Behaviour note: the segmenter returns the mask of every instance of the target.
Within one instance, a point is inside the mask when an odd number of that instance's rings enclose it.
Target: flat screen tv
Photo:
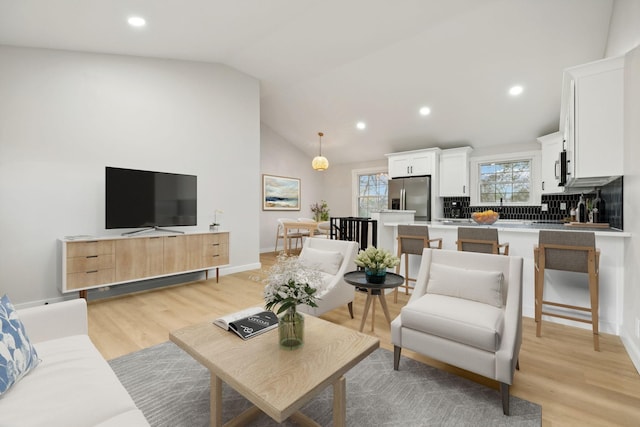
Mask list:
[[[197,176],[110,167],[106,167],[106,229],[133,228],[152,228],[174,226],[197,226]]]

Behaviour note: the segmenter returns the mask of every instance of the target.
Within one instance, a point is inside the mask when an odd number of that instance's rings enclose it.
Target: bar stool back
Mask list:
[[[598,329],[599,321],[598,313],[599,307],[599,262],[600,252],[595,246],[595,232],[577,232],[540,230],[538,246],[534,248],[535,311],[536,331],[536,336],[541,337],[541,316],[544,315],[588,323],[592,325],[594,345],[594,350],[599,351],[599,333]],[[590,307],[570,305],[544,300],[543,294],[544,286],[544,269],[558,270],[581,273],[586,273],[588,278],[590,297]],[[590,313],[590,319],[545,311],[543,306],[550,306]]]
[[[458,236],[457,245],[458,251],[467,251],[484,253],[509,255],[509,243],[499,244],[498,230],[496,228],[482,227],[458,227]]]
[[[403,285],[398,286],[405,289],[406,296],[410,288],[409,281],[415,282],[416,278],[410,278],[408,262],[410,254],[421,256],[424,248],[442,248],[442,238],[430,239],[428,226],[412,225],[398,225],[397,230],[398,250],[397,255],[400,259],[404,254],[405,275],[404,273],[405,280]],[[394,288],[394,303],[397,303],[398,288]],[[400,268],[399,264],[396,268],[396,274],[399,274]],[[437,246],[431,246],[432,243],[437,243]]]

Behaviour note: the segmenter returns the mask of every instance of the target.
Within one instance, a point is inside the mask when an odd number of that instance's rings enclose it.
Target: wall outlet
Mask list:
[[[547,212],[548,210],[548,205],[547,203],[543,203],[542,205],[541,203],[541,211],[543,212]]]
[[[567,207],[566,202],[561,202],[560,205],[560,210],[562,211],[566,211]]]

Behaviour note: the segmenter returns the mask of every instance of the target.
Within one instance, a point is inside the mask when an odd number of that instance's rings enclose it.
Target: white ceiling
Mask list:
[[[563,68],[604,58],[613,0],[209,0],[0,0],[0,44],[224,63],[261,81],[261,121],[312,157],[318,150],[317,132],[324,131],[323,152],[333,164],[378,159],[385,153],[437,146],[444,148],[465,145],[477,147],[533,142],[536,137],[558,130],[561,79]],[[144,29],[130,29],[125,20],[131,15],[145,16],[148,24]],[[523,84],[525,93],[515,99],[507,94],[510,85]],[[422,118],[417,110],[425,104],[432,108],[432,115]],[[368,123],[364,131],[354,127],[359,119]]]

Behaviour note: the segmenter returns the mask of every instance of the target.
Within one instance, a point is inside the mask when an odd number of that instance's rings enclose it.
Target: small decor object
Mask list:
[[[320,273],[306,268],[297,257],[290,257],[283,254],[278,256],[277,263],[272,266],[269,272],[264,291],[265,307],[268,311],[279,305],[277,312],[279,319],[279,341],[282,348],[289,350],[293,350],[302,346],[304,342],[304,318],[296,309],[298,305],[305,304],[311,307],[317,307],[316,300],[316,290],[322,284]]]
[[[217,209],[215,210],[214,211],[214,217],[213,222],[214,223],[210,224],[210,231],[218,231],[220,226],[220,224],[217,219],[217,215],[220,214],[225,213],[221,210]]]
[[[326,201],[322,199],[319,203],[317,202],[310,206],[312,212],[314,216],[314,220],[317,222],[324,221],[329,221],[329,209]]]
[[[263,210],[280,210],[287,211],[292,210],[300,211],[300,179],[268,175],[263,174]]]
[[[355,260],[356,265],[365,269],[365,277],[367,282],[377,284],[384,283],[386,276],[387,268],[392,268],[398,265],[400,261],[398,257],[393,255],[388,251],[370,246],[365,250],[361,250],[356,257]]]
[[[490,225],[496,222],[499,218],[499,213],[492,210],[488,210],[481,212],[475,212],[471,214],[472,219],[479,225]]]

